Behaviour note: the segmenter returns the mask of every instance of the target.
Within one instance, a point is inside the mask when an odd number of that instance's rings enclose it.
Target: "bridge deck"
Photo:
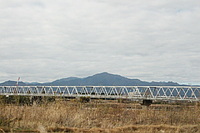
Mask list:
[[[74,97],[78,97],[87,96],[93,98],[112,98],[119,99],[117,98],[136,99],[163,100],[169,100],[196,101],[200,101],[200,87],[186,86],[0,86],[0,95],[10,95],[31,96],[53,96]]]

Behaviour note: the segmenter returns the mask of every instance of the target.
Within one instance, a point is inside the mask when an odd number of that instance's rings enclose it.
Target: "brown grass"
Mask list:
[[[78,128],[71,128],[67,127],[67,128],[62,127],[50,128],[49,127],[48,132],[76,132],[95,133],[101,132],[114,133],[125,133],[134,132],[138,133],[145,132],[153,132],[151,133],[160,132],[170,133],[179,132],[186,132],[195,133],[199,131],[199,126],[195,125],[179,126],[161,125],[133,125],[129,126],[119,127],[111,129],[95,128],[88,129]]]
[[[89,103],[81,103],[74,101],[57,101],[57,102],[45,105],[26,106],[6,105],[0,105],[0,118],[2,122],[0,122],[0,132],[17,131],[47,132],[107,132],[112,133],[125,132],[163,132],[167,133],[182,132],[188,132],[192,133],[200,132],[200,107],[196,105],[191,106],[187,105],[163,105],[165,106],[157,105],[152,105],[148,108],[143,107],[138,104],[130,103],[132,104],[122,103],[99,103],[95,102]]]

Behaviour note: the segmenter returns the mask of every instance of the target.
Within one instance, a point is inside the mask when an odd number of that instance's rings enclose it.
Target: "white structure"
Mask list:
[[[92,98],[112,98],[116,99],[121,98],[131,99],[142,100],[177,100],[196,101],[200,101],[200,87],[184,86],[0,86],[0,95],[7,95],[5,96],[11,95],[32,96],[54,96],[73,97],[77,97],[88,96]]]

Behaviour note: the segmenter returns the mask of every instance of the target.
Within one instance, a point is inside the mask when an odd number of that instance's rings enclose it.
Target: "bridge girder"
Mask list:
[[[73,97],[80,97],[87,96],[93,98],[112,98],[117,99],[122,98],[126,99],[145,100],[170,100],[191,101],[200,101],[200,87],[186,86],[0,86],[0,95],[10,95],[31,96],[52,96]]]

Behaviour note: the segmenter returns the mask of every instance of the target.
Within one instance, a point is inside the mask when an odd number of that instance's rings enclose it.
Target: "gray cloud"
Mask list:
[[[199,22],[200,18],[200,4],[198,0],[188,1],[190,0],[166,0],[162,1],[158,0],[149,1],[145,0],[127,0],[123,1],[119,0],[102,1],[94,0],[87,0],[83,1],[79,0],[72,1],[60,0],[56,1],[50,0],[38,1],[40,0],[31,0],[27,1],[21,0],[12,2],[0,0],[0,57],[1,61],[0,70],[0,81],[4,81],[10,79],[15,81],[19,75],[25,81],[51,81],[58,78],[73,76],[85,77],[96,73],[105,71],[123,75],[132,78],[138,78],[149,81],[174,81],[184,83],[200,84],[200,73],[199,69],[200,47],[199,42],[200,26]]]

